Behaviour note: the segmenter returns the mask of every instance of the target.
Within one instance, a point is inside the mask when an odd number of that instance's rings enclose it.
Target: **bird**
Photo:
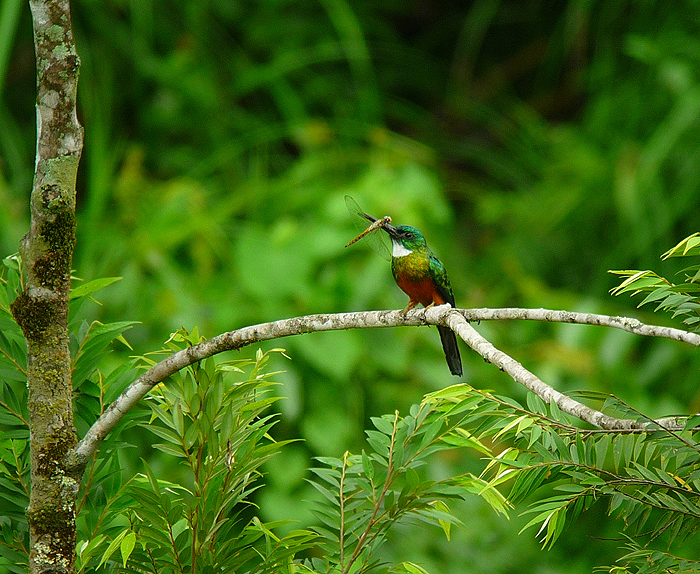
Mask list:
[[[409,302],[402,312],[406,313],[420,303],[426,308],[435,305],[449,304],[455,308],[455,299],[445,267],[428,246],[425,237],[418,229],[405,225],[394,226],[385,222],[381,227],[389,236],[392,242],[391,261],[392,275],[399,288],[409,296]],[[461,358],[455,333],[448,327],[438,326],[442,345],[450,371],[454,376],[462,376],[463,372]]]

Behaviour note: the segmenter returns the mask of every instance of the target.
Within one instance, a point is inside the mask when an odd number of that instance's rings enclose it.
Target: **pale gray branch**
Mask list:
[[[668,418],[650,423],[612,417],[589,407],[561,393],[545,383],[516,360],[498,349],[478,333],[463,316],[460,309],[448,315],[447,323],[468,345],[488,362],[493,364],[548,403],[555,402],[561,411],[565,412],[598,428],[612,430],[641,430],[660,425],[673,430],[680,430],[683,425],[674,417]]]
[[[194,346],[175,353],[152,367],[125,390],[105,411],[89,430],[76,449],[76,464],[84,464],[88,458],[92,456],[103,439],[135,404],[157,384],[187,366],[224,351],[238,349],[258,342],[318,331],[342,330],[357,328],[374,328],[407,325],[426,325],[423,310],[416,310],[404,316],[400,310],[334,314],[322,314],[305,316],[256,325],[225,333]]]
[[[481,309],[456,309],[469,321],[506,320],[528,320],[602,326],[621,329],[637,335],[649,336],[676,340],[700,347],[700,335],[679,329],[645,324],[634,318],[596,314],[543,309],[499,308],[494,309],[483,308]]]
[[[599,428],[628,430],[645,428],[645,424],[636,421],[611,417],[588,407],[558,392],[525,369],[521,364],[497,349],[477,332],[467,320],[521,319],[599,325],[621,328],[639,334],[670,338],[696,345],[700,344],[700,337],[680,330],[645,325],[634,319],[558,311],[519,309],[452,309],[446,305],[426,309],[414,309],[405,315],[399,310],[311,315],[256,325],[225,333],[174,354],[155,365],[132,384],[114,401],[94,424],[76,448],[75,464],[84,464],[94,453],[105,436],[114,429],[124,415],[157,384],[187,366],[224,351],[238,349],[258,342],[318,331],[405,326],[444,325],[451,327],[472,349],[549,403],[554,400],[560,409]],[[656,422],[678,428],[679,423],[675,417]]]

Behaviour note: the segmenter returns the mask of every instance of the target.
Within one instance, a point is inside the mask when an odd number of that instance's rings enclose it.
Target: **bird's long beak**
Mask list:
[[[397,229],[392,225],[388,223],[387,223],[382,226],[382,227],[388,234],[392,239],[398,239],[399,235],[399,233]]]

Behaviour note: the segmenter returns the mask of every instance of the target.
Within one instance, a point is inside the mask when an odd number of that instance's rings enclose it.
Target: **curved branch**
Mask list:
[[[621,329],[639,335],[673,339],[696,346],[700,346],[700,335],[679,329],[645,324],[633,318],[587,313],[541,309],[507,308],[483,308],[479,309],[456,309],[468,321],[507,320],[528,320],[602,326]]]
[[[548,403],[555,402],[560,410],[591,424],[599,429],[616,430],[644,430],[652,427],[657,428],[661,424],[674,428],[678,428],[679,424],[675,417],[652,422],[641,422],[636,420],[615,418],[587,406],[561,393],[545,383],[516,360],[498,349],[483,337],[469,324],[459,310],[448,316],[447,323],[468,345],[488,362],[493,364]]]
[[[650,424],[626,419],[617,419],[590,408],[560,393],[542,381],[516,361],[495,347],[485,339],[469,324],[468,320],[522,319],[603,325],[621,328],[640,334],[670,338],[700,345],[700,337],[680,330],[645,325],[633,319],[557,311],[518,309],[453,309],[446,305],[424,309],[415,309],[405,314],[399,310],[310,315],[255,325],[228,332],[178,352],[156,364],[133,383],[112,403],[92,426],[74,451],[74,464],[84,464],[94,454],[102,440],[114,429],[124,415],[156,385],[183,368],[221,352],[238,349],[251,344],[293,335],[321,331],[405,326],[440,325],[451,327],[471,348],[549,403],[553,399],[560,409],[599,428],[625,430],[649,428]],[[664,419],[665,423],[677,427],[676,418]]]
[[[255,325],[228,332],[178,352],[156,364],[133,383],[112,403],[92,426],[78,445],[75,451],[77,457],[74,464],[84,464],[95,451],[106,435],[113,430],[124,415],[145,395],[156,385],[183,368],[221,352],[239,349],[247,345],[288,336],[320,331],[343,330],[357,328],[373,328],[403,326],[416,326],[428,324],[424,316],[424,310],[415,310],[403,316],[400,310],[310,315]],[[445,311],[450,311],[449,306],[443,307]]]

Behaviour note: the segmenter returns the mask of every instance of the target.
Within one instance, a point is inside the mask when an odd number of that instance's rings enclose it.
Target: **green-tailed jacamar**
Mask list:
[[[386,217],[383,221],[363,212],[358,212],[374,224],[376,222],[375,230],[380,227],[390,236],[393,247],[391,255],[391,267],[393,276],[397,284],[410,298],[404,313],[421,303],[425,307],[448,303],[455,308],[454,295],[444,266],[431,250],[421,232],[414,227],[401,225],[395,227],[389,223],[390,218]],[[442,344],[451,373],[456,376],[461,376],[463,371],[456,336],[449,327],[438,326]]]

